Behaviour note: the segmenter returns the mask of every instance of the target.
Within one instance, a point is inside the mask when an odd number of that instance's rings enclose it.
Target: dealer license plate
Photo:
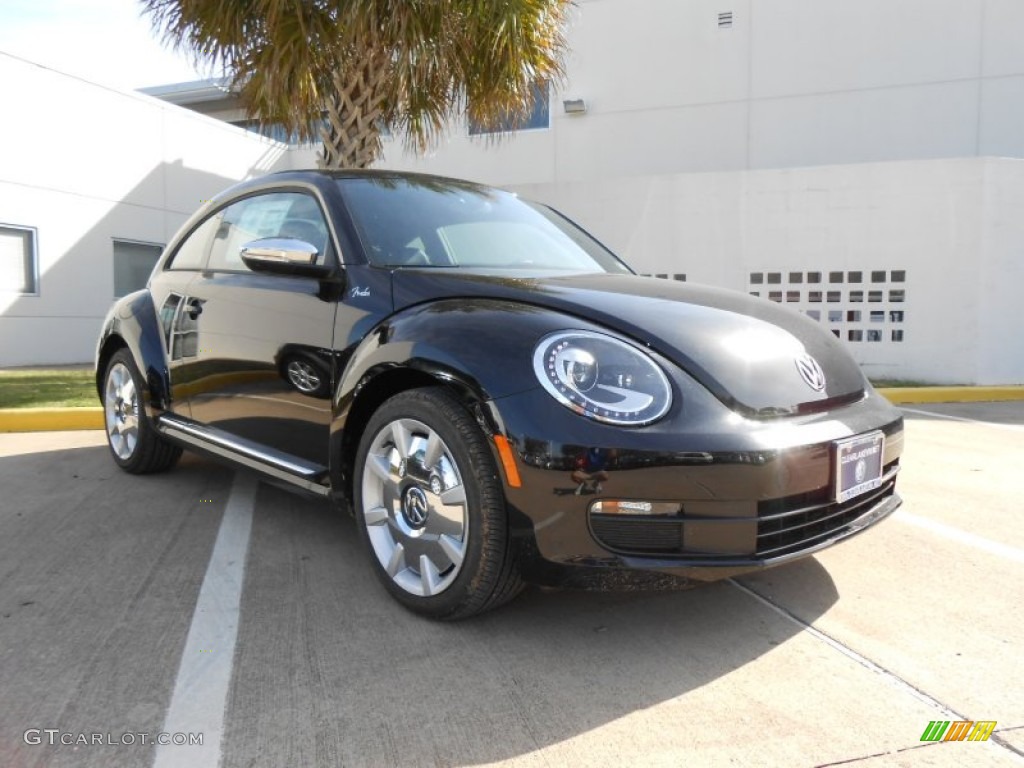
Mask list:
[[[884,451],[884,434],[878,431],[838,441],[834,445],[836,461],[835,498],[837,502],[843,503],[880,486],[882,481],[882,462]]]

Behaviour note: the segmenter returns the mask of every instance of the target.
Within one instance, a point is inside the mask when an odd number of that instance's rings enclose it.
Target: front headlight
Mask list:
[[[533,360],[535,374],[546,390],[561,403],[580,414],[604,423],[633,426],[646,425],[664,416],[671,406],[671,389],[666,376],[654,361],[639,349],[608,335],[585,331],[560,331],[544,337],[535,349]]]

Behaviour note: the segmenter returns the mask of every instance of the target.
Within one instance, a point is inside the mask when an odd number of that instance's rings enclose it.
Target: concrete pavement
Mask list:
[[[529,590],[512,604],[472,621],[447,626],[418,619],[394,604],[374,578],[351,521],[323,503],[260,484],[255,500],[235,645],[203,651],[234,654],[220,754],[223,766],[588,765],[828,765],[899,766],[1024,765],[1024,699],[1018,694],[1024,666],[1024,529],[1016,487],[1024,453],[1024,403],[917,407],[907,414],[907,450],[899,486],[906,506],[883,525],[813,558],[751,577],[688,591],[608,594]],[[156,733],[162,729],[234,473],[188,454],[177,469],[164,475],[131,478],[114,468],[99,432],[0,435],[0,764],[7,766],[151,766],[152,747],[25,745],[25,729]],[[993,741],[926,744],[918,741],[930,720],[997,720]],[[188,746],[181,746],[181,764],[195,766]]]

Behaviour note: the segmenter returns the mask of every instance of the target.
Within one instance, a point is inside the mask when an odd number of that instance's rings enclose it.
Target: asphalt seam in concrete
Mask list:
[[[893,672],[881,666],[801,619],[793,613],[747,586],[731,578],[726,581],[739,590],[745,593],[772,611],[799,626],[803,631],[837,651],[861,666],[880,676],[893,687],[906,693],[938,711],[942,719],[965,721],[973,720],[940,701]],[[1024,751],[999,737],[997,733],[993,733],[988,742],[1019,757],[1024,757]]]
[[[234,478],[205,576],[200,589],[163,728],[167,734],[203,732],[203,745],[157,745],[153,768],[218,768],[221,761],[227,702],[231,684],[245,570],[258,483],[253,475],[239,471]]]

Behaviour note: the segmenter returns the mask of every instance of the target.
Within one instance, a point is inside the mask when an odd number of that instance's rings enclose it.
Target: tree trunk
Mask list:
[[[319,167],[327,169],[369,167],[382,153],[381,128],[383,87],[387,76],[386,57],[379,50],[364,56],[353,56],[350,60],[357,62],[355,66],[333,73],[334,92],[325,107],[326,124],[321,127],[320,134],[323,145],[318,161]]]

